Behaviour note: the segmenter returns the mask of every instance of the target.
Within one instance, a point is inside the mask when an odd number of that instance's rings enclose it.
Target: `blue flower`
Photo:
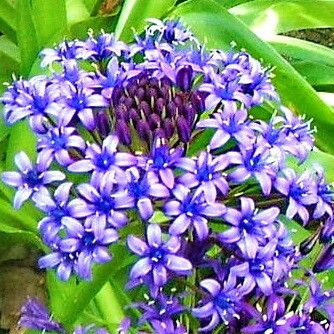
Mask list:
[[[245,109],[237,109],[235,105],[225,106],[225,108],[213,114],[214,118],[210,118],[202,120],[197,123],[197,128],[212,128],[216,129],[214,134],[210,142],[210,148],[213,149],[219,148],[226,144],[226,143],[230,138],[234,138],[241,144],[245,146],[250,145],[255,141],[255,136],[247,120],[248,114]]]
[[[147,242],[142,241],[142,240],[132,235],[129,236],[127,240],[130,250],[142,258],[132,267],[130,274],[130,280],[135,279],[142,278],[150,274],[153,278],[153,282],[155,286],[160,287],[166,284],[168,271],[170,271],[178,275],[184,275],[189,273],[192,269],[192,264],[186,259],[178,255],[176,255],[180,249],[181,245],[179,238],[172,236],[168,241],[164,242],[162,239],[162,235],[160,227],[154,223],[147,226]]]
[[[221,242],[232,244],[241,240],[248,240],[249,237],[257,239],[260,243],[267,239],[272,238],[276,236],[276,228],[274,224],[280,212],[279,207],[272,207],[265,210],[259,211],[255,208],[254,201],[250,198],[242,197],[240,198],[241,204],[241,211],[229,207],[223,217],[224,221],[231,225],[226,231],[219,233],[218,237]]]
[[[210,332],[222,322],[223,322],[225,326],[228,326],[230,322],[236,319],[241,319],[238,313],[240,310],[240,297],[235,287],[227,283],[222,287],[218,281],[211,279],[206,279],[200,282],[200,286],[206,290],[211,295],[204,297],[200,306],[192,309],[192,313],[196,318],[203,319],[210,318],[210,322],[204,327],[200,328],[200,331]]]
[[[132,198],[134,202],[134,206],[136,206],[142,219],[147,220],[151,218],[154,212],[152,201],[155,199],[161,199],[169,197],[170,193],[167,187],[161,183],[159,181],[158,177],[152,172],[144,173],[138,169],[133,167],[126,170],[127,180],[127,185],[126,187],[128,195]]]
[[[61,181],[65,179],[65,175],[59,171],[49,171],[48,169],[51,163],[52,159],[46,156],[38,155],[36,165],[32,165],[32,164],[25,152],[20,152],[15,155],[15,162],[20,172],[6,172],[2,173],[2,178],[3,182],[17,189],[17,191],[14,197],[13,205],[15,209],[19,209],[25,201],[29,199],[33,194],[44,189],[46,185],[57,181]]]
[[[114,171],[118,174],[115,176],[124,178],[124,172],[121,167],[127,167],[135,165],[137,162],[137,158],[131,154],[123,152],[118,152],[117,148],[119,141],[117,137],[118,136],[110,135],[106,138],[105,138],[101,146],[95,143],[88,145],[85,154],[85,159],[80,160],[75,162],[68,166],[68,170],[74,172],[80,173],[92,171],[97,174],[103,174],[109,171]]]
[[[111,243],[115,242],[118,238],[117,232],[112,228],[106,227],[102,230],[101,226],[95,230],[92,221],[86,221],[84,225],[76,219],[65,216],[62,220],[63,225],[66,227],[65,232],[66,235],[54,246],[53,252],[40,258],[39,263],[40,268],[52,268],[57,267],[57,271],[58,277],[62,280],[68,280],[73,270],[83,279],[88,280],[92,280],[92,273],[91,271],[93,263],[105,263],[111,260],[111,255],[109,254],[108,247]]]
[[[298,214],[302,220],[304,225],[308,222],[310,214],[309,213],[307,207],[318,202],[318,198],[317,193],[316,184],[314,181],[308,170],[301,175],[297,176],[294,170],[289,168],[285,168],[287,169],[282,170],[282,176],[277,177],[275,181],[275,188],[281,193],[286,196],[289,202],[288,207],[286,213],[287,217],[291,219]]]
[[[39,137],[38,140],[37,149],[42,152],[40,153],[54,156],[55,160],[61,165],[66,166],[74,162],[74,158],[70,154],[69,149],[77,149],[80,153],[85,151],[86,145],[84,140],[81,136],[76,133],[76,129],[73,127],[61,127],[51,129],[44,135]]]
[[[209,152],[202,151],[197,158],[189,158],[185,157],[181,158],[177,161],[176,166],[187,172],[178,178],[178,182],[189,188],[196,188],[196,193],[203,192],[207,202],[211,203],[215,202],[217,195],[217,189],[220,194],[225,195],[228,193],[229,186],[224,175],[224,171],[230,163],[228,156],[223,154],[217,157],[212,156]]]
[[[106,226],[111,226],[114,228],[119,228],[124,226],[128,221],[127,216],[124,210],[134,206],[132,198],[128,196],[124,190],[117,190],[114,175],[112,172],[108,172],[101,177],[92,179],[90,184],[87,183],[78,185],[77,190],[80,197],[72,200],[68,205],[68,210],[71,216],[77,218],[87,218],[85,222],[89,222],[97,235],[103,234]]]
[[[193,194],[190,189],[180,184],[175,187],[173,192],[175,199],[168,201],[163,208],[166,215],[175,218],[169,228],[169,233],[173,235],[182,235],[190,226],[194,228],[199,239],[201,240],[207,238],[209,233],[207,217],[220,217],[225,213],[226,209],[224,205],[217,202],[209,203],[206,201],[203,193]]]
[[[59,231],[63,228],[62,221],[63,217],[72,217],[69,211],[68,204],[72,183],[68,182],[63,183],[57,188],[52,196],[46,188],[43,188],[32,196],[32,199],[37,207],[48,215],[39,222],[39,230],[42,235],[44,242],[49,245],[53,243],[57,239],[57,235]]]
[[[19,318],[18,325],[21,327],[28,328],[34,330],[61,333],[66,333],[62,325],[56,321],[52,319],[48,311],[37,299],[29,298],[24,304],[21,309],[20,320]]]

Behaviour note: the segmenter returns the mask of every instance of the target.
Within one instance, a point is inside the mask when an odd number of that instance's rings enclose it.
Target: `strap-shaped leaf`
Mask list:
[[[17,19],[17,35],[18,45],[20,50],[21,56],[21,68],[20,75],[26,76],[29,74],[31,67],[38,54],[39,49],[37,35],[35,27],[32,16],[32,11],[30,3],[30,0],[18,0]]]
[[[265,64],[275,66],[275,76],[274,83],[278,90],[284,103],[294,111],[299,114],[305,114],[308,118],[312,118],[316,127],[321,130],[316,133],[317,144],[325,151],[334,153],[334,143],[327,139],[332,135],[334,124],[334,120],[332,109],[324,103],[315,91],[286,60],[277,53],[274,48],[260,39],[252,32],[238,19],[231,14],[222,6],[217,2],[213,0],[197,0],[195,1],[189,1],[181,5],[174,11],[174,15],[181,17],[184,22],[189,25],[197,36],[203,41],[207,42],[208,47],[217,48],[230,49],[230,43],[234,40],[239,48],[244,48],[253,56],[258,59],[263,59]]]
[[[8,0],[0,0],[0,32],[4,34],[14,42],[16,42],[16,10],[12,3]]]
[[[231,8],[230,13],[238,17],[254,32],[260,37],[265,38],[269,36],[294,30],[317,28],[326,28],[334,26],[334,2],[330,0],[256,0]]]
[[[39,44],[40,49],[46,46],[50,40],[56,33],[63,32],[67,25],[67,20],[66,5],[65,0],[50,1],[40,0],[32,0],[32,6],[33,18],[36,29],[37,37]]]
[[[155,17],[159,18],[165,15],[172,7],[175,4],[176,0],[125,0],[124,4],[122,8],[117,26],[115,32],[117,37],[125,41],[129,41],[133,38],[133,34],[132,29],[139,32],[144,28],[147,23],[145,20],[148,18]]]

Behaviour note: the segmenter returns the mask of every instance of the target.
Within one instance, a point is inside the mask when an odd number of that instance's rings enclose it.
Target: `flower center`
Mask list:
[[[41,184],[41,179],[37,172],[35,170],[31,170],[29,171],[28,171],[24,178],[25,183],[30,187],[28,188],[33,188]]]
[[[152,261],[157,263],[161,261],[164,257],[165,255],[165,251],[163,249],[159,248],[155,248],[151,250],[150,257]]]
[[[169,79],[165,78],[159,80],[146,74],[144,74],[130,81],[125,88],[116,87],[113,92],[112,103],[115,111],[114,120],[114,125],[116,133],[123,144],[129,146],[133,149],[136,141],[141,140],[147,143],[149,150],[154,138],[158,137],[167,139],[171,147],[179,141],[185,143],[189,142],[192,128],[197,119],[198,113],[202,111],[202,98],[200,94],[195,91],[184,92],[175,87]]]

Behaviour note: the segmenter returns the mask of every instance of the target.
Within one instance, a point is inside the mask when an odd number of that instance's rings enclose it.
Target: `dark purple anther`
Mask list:
[[[176,116],[177,112],[177,107],[173,101],[172,101],[168,103],[167,108],[167,112],[168,116],[172,118]]]
[[[166,108],[166,103],[164,99],[162,98],[158,98],[155,104],[155,111],[156,111],[160,114],[164,113],[163,112]]]
[[[189,142],[191,135],[191,129],[187,121],[184,117],[185,116],[180,116],[177,120],[177,124],[178,134],[180,138],[181,141],[185,143]]]
[[[153,130],[160,127],[161,123],[161,117],[160,119],[159,115],[155,114],[151,114],[148,120],[149,123],[152,130]]]
[[[142,110],[146,117],[150,117],[151,113],[152,113],[150,105],[145,101],[141,101],[139,105],[139,108]]]
[[[176,84],[181,90],[185,92],[189,92],[190,91],[192,86],[193,70],[191,66],[187,65],[178,70],[176,74]]]

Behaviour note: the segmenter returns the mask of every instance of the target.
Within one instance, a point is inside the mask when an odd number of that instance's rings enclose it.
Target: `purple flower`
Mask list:
[[[268,296],[273,293],[273,276],[277,281],[281,274],[281,270],[280,267],[276,267],[273,260],[277,245],[277,240],[273,239],[268,242],[265,246],[260,247],[255,238],[249,238],[248,243],[244,242],[238,243],[243,259],[240,264],[233,265],[230,270],[228,281],[232,285],[236,285],[237,276],[244,278],[242,286],[239,290],[242,294],[246,295],[252,291],[256,286],[264,295]]]
[[[251,314],[256,322],[255,324],[251,324],[247,326],[242,328],[242,333],[258,333],[260,334],[265,333],[286,334],[292,332],[292,323],[294,319],[294,315],[293,312],[285,313],[285,308],[284,299],[275,295],[271,295],[268,299],[266,303],[266,313],[257,311],[258,310],[253,309]],[[296,333],[299,333],[298,329]]]
[[[331,218],[333,215],[333,211],[332,206],[334,202],[334,191],[333,186],[325,182],[325,177],[323,171],[324,170],[317,170],[316,172],[316,176],[317,192],[318,198],[315,210],[314,209],[313,217],[317,219],[318,218],[322,217],[322,216],[327,213]]]
[[[217,157],[213,157],[209,152],[202,151],[199,155],[197,159],[185,158],[187,157],[181,158],[177,161],[176,166],[181,168],[187,172],[180,176],[178,180],[181,183],[185,186],[191,188],[196,188],[197,193],[203,192],[207,202],[212,203],[216,200],[218,190],[221,194],[226,195],[229,188],[228,184],[222,172],[226,169],[230,162],[228,155],[223,154]]]
[[[166,42],[169,44],[182,44],[187,41],[191,40],[195,41],[195,39],[191,32],[184,27],[180,21],[176,20],[168,20],[162,21],[158,19],[152,18],[148,20],[151,24],[147,30],[148,35],[154,35],[159,32],[159,36],[156,38],[160,41]]]
[[[331,323],[334,319],[334,303],[333,305],[334,297],[334,291],[330,290],[324,291],[322,288],[320,283],[316,277],[312,276],[310,284],[307,284],[307,288],[309,289],[310,293],[309,297],[307,301],[304,306],[304,311],[310,314],[315,310],[325,313],[330,321]]]
[[[319,238],[321,243],[328,244],[332,243],[334,235],[334,222],[332,217],[328,218],[327,218],[324,224],[321,229],[321,232]]]
[[[197,318],[203,319],[210,318],[210,322],[206,326],[201,328],[200,331],[210,332],[222,322],[223,322],[225,326],[228,326],[230,322],[236,319],[240,319],[239,313],[240,307],[239,303],[240,297],[237,291],[234,286],[232,286],[225,282],[223,288],[217,281],[213,279],[206,279],[200,282],[200,286],[206,290],[210,295],[205,297],[202,301],[201,306],[192,309],[193,315]]]
[[[19,209],[25,201],[29,199],[33,193],[40,191],[46,185],[56,181],[61,181],[65,179],[65,175],[59,171],[47,171],[50,165],[52,160],[50,157],[38,155],[36,165],[32,165],[32,164],[28,157],[23,151],[15,155],[15,162],[20,172],[6,172],[2,173],[2,178],[3,182],[17,189],[17,191],[14,197],[13,205],[15,209]]]
[[[156,138],[156,145],[152,148],[151,153],[148,159],[145,159],[146,165],[147,170],[155,172],[160,178],[163,184],[170,189],[174,188],[175,178],[173,168],[176,164],[176,163],[183,154],[183,150],[179,148],[174,149],[170,149],[167,143],[162,139]]]
[[[251,198],[242,197],[240,198],[241,204],[241,211],[231,208],[227,208],[227,210],[223,217],[226,222],[232,226],[229,229],[219,234],[218,237],[221,242],[232,244],[241,240],[244,240],[247,244],[249,237],[257,239],[260,244],[263,240],[270,239],[276,235],[276,228],[274,224],[280,212],[279,208],[275,207],[260,211],[256,210],[254,202]]]
[[[304,172],[301,176],[297,176],[294,170],[289,168],[287,168],[282,171],[282,176],[278,177],[275,182],[275,188],[281,193],[286,196],[289,201],[289,204],[286,213],[287,217],[291,219],[297,214],[299,215],[305,225],[309,219],[309,214],[308,210],[306,206],[317,203],[318,199],[316,185],[312,177],[308,171]]]
[[[63,183],[57,188],[52,197],[45,187],[43,188],[32,196],[32,199],[37,207],[48,215],[44,218],[39,222],[39,229],[43,237],[44,242],[51,244],[55,240],[60,229],[63,227],[62,222],[63,217],[70,217],[68,206],[69,197],[72,183],[68,182]]]
[[[45,135],[38,138],[38,142],[37,149],[41,150],[42,154],[52,155],[60,165],[66,166],[74,162],[74,160],[71,156],[69,150],[72,149],[76,149],[80,151],[85,151],[86,145],[84,139],[76,133],[76,129],[73,127],[62,127],[60,128],[54,128],[49,130]]]
[[[127,179],[127,192],[129,196],[133,199],[137,208],[142,219],[147,220],[151,218],[154,211],[152,203],[153,198],[160,199],[169,197],[170,193],[167,187],[160,183],[158,177],[152,172],[148,172],[144,174],[143,172],[133,166],[126,171]]]
[[[88,145],[86,150],[85,159],[79,160],[68,166],[69,171],[81,173],[86,172],[93,171],[99,174],[102,174],[109,171],[114,171],[117,173],[116,177],[124,178],[124,172],[120,167],[127,167],[135,165],[137,162],[137,158],[130,153],[120,152],[117,151],[117,148],[119,141],[117,137],[118,136],[110,135],[103,140],[102,147],[95,143]]]
[[[152,320],[151,324],[155,332],[155,334],[187,334],[185,327],[178,323],[175,325],[174,321],[170,319],[164,321]]]
[[[228,105],[222,110],[213,114],[214,118],[210,118],[202,120],[197,123],[197,128],[212,128],[216,129],[215,133],[212,138],[210,142],[210,148],[214,149],[224,146],[231,137],[236,139],[240,143],[245,146],[250,145],[254,142],[255,136],[247,120],[248,115],[246,109],[237,109],[235,105]]]
[[[116,181],[115,181],[113,172],[109,172],[100,177],[91,180],[91,184],[81,184],[76,188],[81,198],[73,199],[68,205],[68,210],[71,216],[77,218],[87,218],[86,222],[90,223],[96,235],[102,236],[107,225],[115,228],[119,228],[123,226],[127,223],[127,217],[123,210],[134,207],[133,201],[123,190],[117,191],[115,189]]]
[[[182,235],[191,225],[195,230],[197,235],[200,240],[205,239],[209,234],[207,217],[220,217],[225,213],[226,209],[224,205],[217,202],[209,203],[206,201],[203,193],[196,194],[192,194],[191,190],[180,184],[175,187],[173,192],[175,199],[167,202],[164,207],[164,211],[167,216],[176,217],[169,228],[169,233],[173,235]]]
[[[113,34],[102,32],[98,36],[94,37],[93,32],[89,32],[89,37],[86,41],[77,43],[79,47],[78,50],[77,55],[79,58],[92,60],[97,62],[102,61],[114,55],[119,57],[128,51],[128,46],[123,42],[117,40]]]
[[[270,151],[263,146],[257,146],[255,145],[251,148],[240,147],[240,153],[239,158],[236,154],[231,162],[237,164],[236,168],[229,175],[229,179],[233,182],[241,183],[247,180],[252,176],[256,178],[259,183],[262,190],[263,194],[268,195],[270,194],[272,186],[272,181],[276,173],[275,170],[275,159],[270,155]]]
[[[51,332],[61,333],[65,333],[65,331],[61,324],[53,320],[47,309],[40,303],[37,299],[29,298],[22,307],[20,317],[18,324],[21,327],[28,328],[33,330]]]
[[[45,124],[46,116],[54,114],[53,106],[53,102],[59,97],[60,93],[49,81],[45,76],[37,76],[27,81],[19,80],[7,91],[1,99],[5,106],[4,112],[6,121],[10,124],[14,124],[18,121],[30,116],[30,125],[35,132],[40,133],[45,132]]]
[[[59,241],[58,245],[55,246],[55,251],[40,258],[39,263],[40,268],[52,268],[57,267],[57,271],[58,277],[62,280],[68,280],[73,270],[78,274],[78,276],[86,280],[92,280],[92,275],[91,270],[93,263],[105,263],[112,260],[107,247],[118,239],[117,232],[112,228],[105,228],[102,232],[100,227],[97,231],[91,226],[91,222],[84,225],[74,218],[64,217],[62,221],[63,224],[66,228],[66,236]]]
[[[154,320],[162,322],[166,322],[172,319],[173,316],[177,315],[185,310],[185,306],[181,305],[177,297],[169,296],[165,295],[162,291],[156,297],[155,295],[153,300],[149,300],[147,303],[143,302],[135,303],[133,305],[143,311],[143,313],[139,320],[139,325],[143,324],[146,322],[150,322]]]
[[[160,227],[154,223],[147,226],[147,243],[132,235],[129,236],[127,241],[130,250],[142,258],[131,268],[130,277],[131,280],[145,277],[150,274],[153,276],[154,285],[158,287],[163,286],[167,281],[167,275],[168,271],[171,271],[178,275],[188,274],[192,269],[192,264],[186,259],[180,256],[176,255],[180,249],[181,245],[180,241],[178,237],[173,236],[166,242],[162,241],[162,236]]]
[[[58,116],[58,126],[67,126],[76,114],[84,126],[89,130],[94,130],[96,126],[96,120],[93,112],[94,108],[108,107],[108,104],[104,97],[99,94],[96,94],[93,89],[85,88],[82,83],[76,87],[76,86],[69,82],[66,82],[66,84],[62,85],[62,94],[63,96],[62,101],[57,104],[58,110],[56,110],[56,116]]]
[[[60,62],[73,59],[80,59],[78,56],[78,51],[80,47],[78,40],[69,41],[65,41],[61,43],[54,49],[47,48],[41,51],[40,56],[43,58],[41,63],[41,67],[45,67],[53,63],[54,62]]]

